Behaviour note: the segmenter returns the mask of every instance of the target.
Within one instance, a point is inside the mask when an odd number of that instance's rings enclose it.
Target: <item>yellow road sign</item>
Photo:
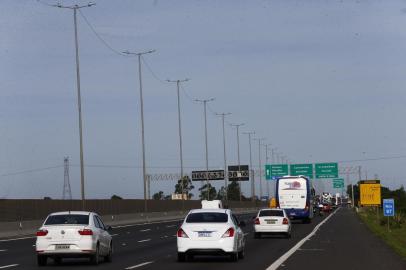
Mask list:
[[[361,183],[360,186],[360,204],[363,206],[381,205],[381,185],[379,184],[367,184]]]

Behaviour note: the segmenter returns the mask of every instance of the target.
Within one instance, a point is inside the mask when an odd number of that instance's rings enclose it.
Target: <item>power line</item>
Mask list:
[[[79,8],[79,13],[91,30],[99,40],[101,42],[109,49],[116,54],[122,56],[128,57],[129,55],[123,53],[115,49],[104,40],[97,32],[89,21],[80,9]]]
[[[41,168],[39,168],[27,170],[15,172],[9,173],[4,174],[0,175],[1,177],[17,175],[26,174],[37,172],[49,170],[57,168],[60,168],[64,166],[62,165],[58,165],[56,166]]]
[[[152,75],[155,79],[163,84],[166,84],[167,86],[168,82],[167,81],[163,80],[157,76],[155,72],[152,69],[148,63],[144,58],[145,57],[141,57],[143,63],[144,63],[148,70]]]

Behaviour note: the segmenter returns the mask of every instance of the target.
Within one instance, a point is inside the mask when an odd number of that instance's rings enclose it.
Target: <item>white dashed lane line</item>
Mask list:
[[[139,243],[151,241],[151,239],[145,239],[143,240],[136,241]]]
[[[150,229],[142,229],[144,230],[140,230],[140,232],[146,232],[152,230]]]
[[[0,252],[4,252],[8,250],[7,249],[0,249]]]
[[[129,270],[137,268],[153,263],[153,261],[148,261],[150,262],[146,262],[138,264],[133,266],[130,266],[128,267],[124,269]]]
[[[4,269],[18,266],[20,264],[12,264],[10,265],[0,266],[0,269]]]
[[[178,225],[168,225],[165,227],[169,228],[177,226]]]

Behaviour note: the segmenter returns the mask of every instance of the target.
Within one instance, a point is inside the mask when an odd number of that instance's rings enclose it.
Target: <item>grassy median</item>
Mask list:
[[[380,237],[391,247],[406,260],[406,230],[405,215],[402,213],[398,213],[397,216],[390,218],[390,230],[388,231],[387,221],[387,217],[382,217],[382,209],[377,210],[373,209],[363,208],[365,209],[360,209],[358,213],[363,222],[368,226],[371,231]]]

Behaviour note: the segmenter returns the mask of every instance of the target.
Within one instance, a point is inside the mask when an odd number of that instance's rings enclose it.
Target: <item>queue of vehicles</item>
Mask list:
[[[45,266],[49,257],[57,264],[61,263],[63,258],[86,257],[94,264],[98,264],[103,257],[106,262],[111,262],[113,253],[113,241],[110,233],[112,227],[104,225],[100,216],[93,212],[75,211],[53,213],[49,215],[37,232],[36,249],[38,266]],[[246,240],[242,228],[246,226],[245,221],[239,221],[230,209],[224,209],[220,200],[207,201],[203,200],[201,209],[194,209],[189,211],[176,234],[177,242],[177,259],[181,262],[191,259],[196,255],[228,255],[231,261],[237,261],[244,258]],[[281,234],[287,238],[291,237],[292,227],[291,220],[300,220],[304,223],[310,223],[314,216],[314,209],[322,207],[322,211],[326,211],[323,205],[331,205],[331,194],[322,194],[319,199],[315,199],[315,193],[308,178],[301,176],[286,176],[278,179],[276,183],[276,196],[272,203],[274,207],[261,209],[253,218],[254,238],[259,238],[268,234]]]

